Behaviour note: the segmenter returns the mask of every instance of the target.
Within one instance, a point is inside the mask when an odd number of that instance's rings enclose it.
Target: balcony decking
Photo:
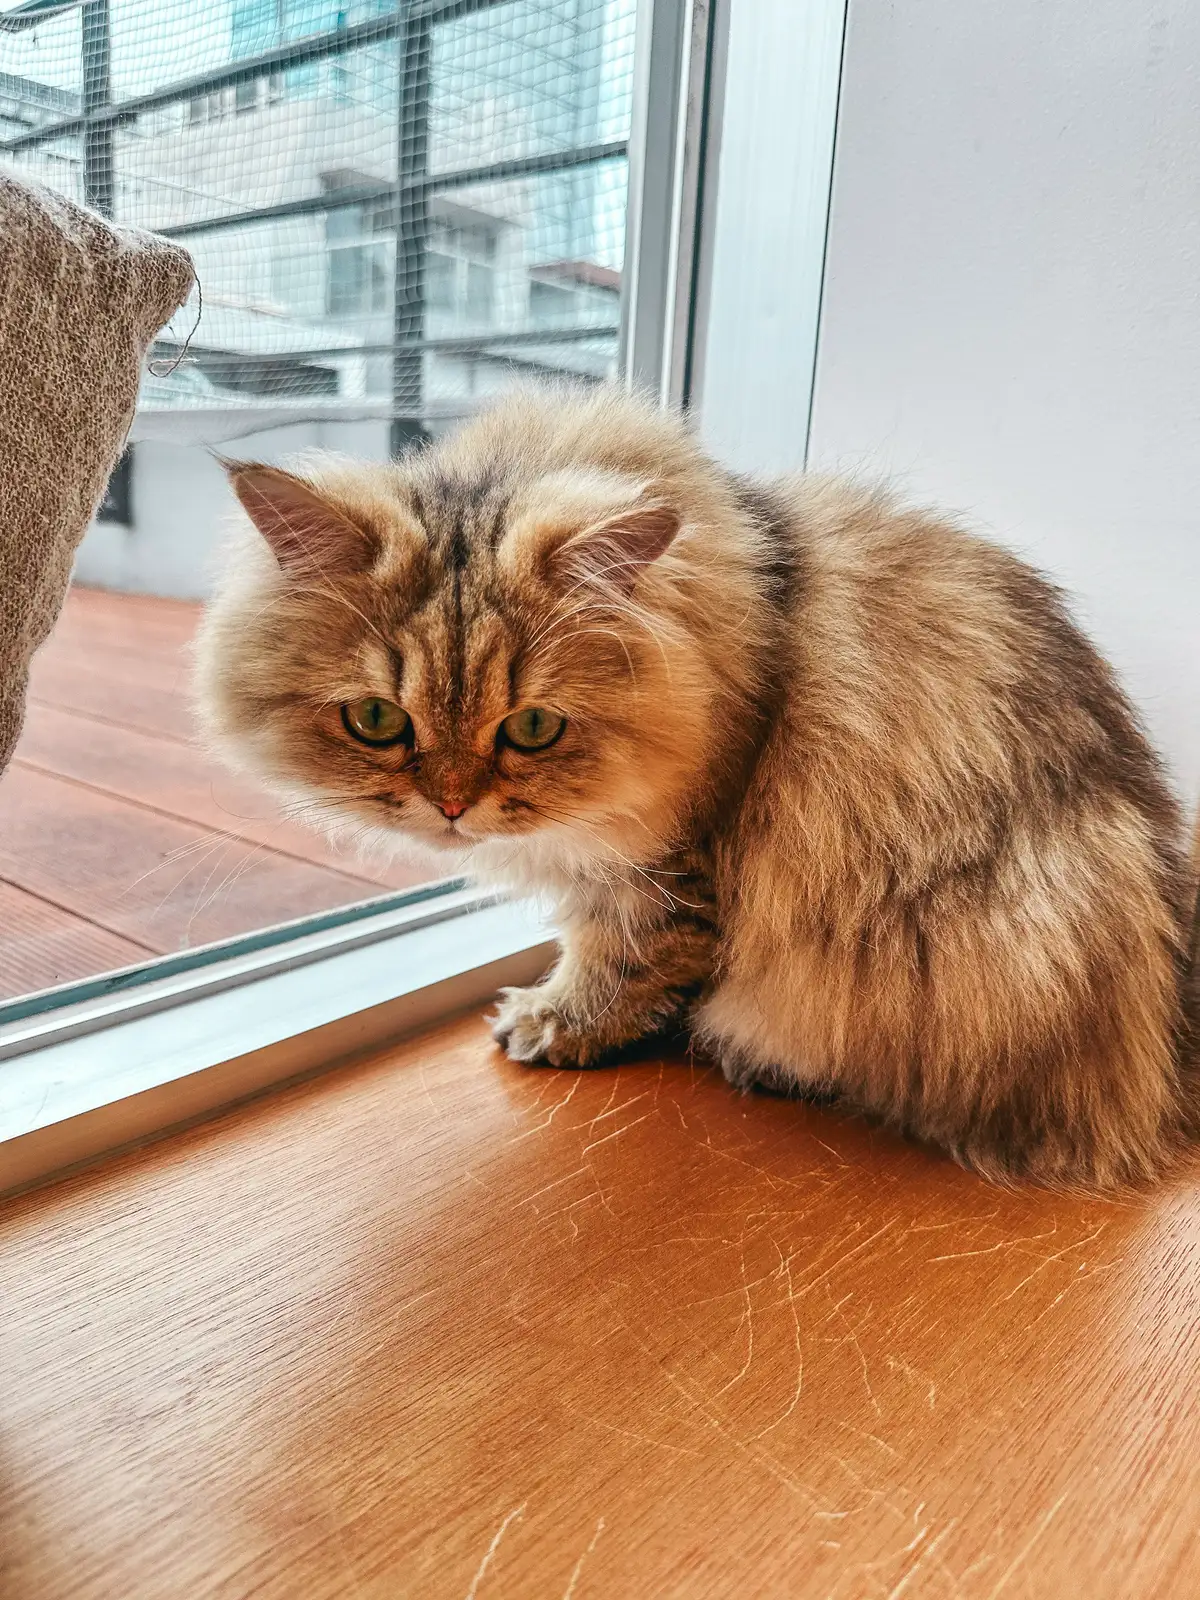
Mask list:
[[[196,745],[187,688],[187,650],[200,610],[190,603],[73,588],[54,634],[35,658],[25,730],[9,770],[0,779],[0,997],[8,998],[402,888],[422,881],[420,869],[396,864],[376,870],[333,852],[318,836],[287,820],[265,794],[225,772]]]

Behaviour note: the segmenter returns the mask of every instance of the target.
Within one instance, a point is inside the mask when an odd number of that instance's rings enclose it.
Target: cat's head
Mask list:
[[[296,473],[254,464],[230,465],[230,479],[247,516],[200,636],[198,681],[204,722],[218,745],[296,804],[297,815],[369,846],[399,837],[458,853],[537,840],[568,863],[652,850],[668,838],[709,755],[714,676],[688,616],[713,598],[697,597],[696,529],[688,524],[696,453],[680,427],[625,401],[563,397],[512,402],[443,443],[386,466],[320,457]]]

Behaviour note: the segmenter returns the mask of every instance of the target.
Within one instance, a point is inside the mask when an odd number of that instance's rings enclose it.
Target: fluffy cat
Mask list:
[[[229,467],[247,515],[200,636],[197,674],[205,724],[220,748],[288,797],[313,800],[330,826],[379,845],[414,839],[486,879],[553,898],[563,941],[560,961],[540,986],[505,993],[493,1029],[514,1060],[588,1066],[627,1042],[683,1022],[734,1082],[837,1094],[990,1176],[1105,1189],[1155,1175],[1193,1124],[1193,1050],[1183,1004],[1190,893],[1177,807],[1126,699],[1047,581],[1002,549],[851,482],[805,477],[752,485],[712,463],[680,420],[611,389],[520,394],[427,449],[388,466],[317,458],[296,474],[254,464]]]

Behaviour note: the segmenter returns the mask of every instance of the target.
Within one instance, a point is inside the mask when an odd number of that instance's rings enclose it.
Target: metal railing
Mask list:
[[[429,166],[432,31],[441,24],[493,9],[507,0],[397,0],[394,12],[284,44],[123,100],[112,97],[110,0],[27,0],[0,17],[0,31],[31,27],[78,7],[81,14],[81,96],[79,113],[59,117],[0,142],[0,157],[17,155],[78,135],[82,144],[82,186],[85,202],[103,215],[113,217],[118,177],[113,132],[144,114],[379,43],[398,41],[397,178],[393,183],[347,185],[331,192],[158,227],[163,235],[185,239],[207,233],[365,205],[389,207],[395,218],[392,343],[329,348],[330,355],[392,355],[392,452],[425,435],[424,356],[427,351],[478,351],[493,346],[539,346],[618,335],[618,324],[499,331],[452,337],[431,337],[427,332],[426,254],[430,233],[430,196],[474,185],[581,169],[628,156],[629,139],[621,138],[433,172]],[[206,357],[206,364],[248,368],[263,361],[263,353],[218,352]],[[322,351],[270,352],[270,362],[304,362]]]

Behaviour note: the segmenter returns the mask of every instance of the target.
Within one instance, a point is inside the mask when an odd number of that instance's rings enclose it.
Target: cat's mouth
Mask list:
[[[433,838],[436,842],[445,844],[466,845],[477,843],[481,835],[467,824],[469,820],[468,816],[448,817],[435,804],[413,806],[414,795],[402,797],[378,792],[369,798],[387,810],[392,825],[402,824],[408,832]]]

